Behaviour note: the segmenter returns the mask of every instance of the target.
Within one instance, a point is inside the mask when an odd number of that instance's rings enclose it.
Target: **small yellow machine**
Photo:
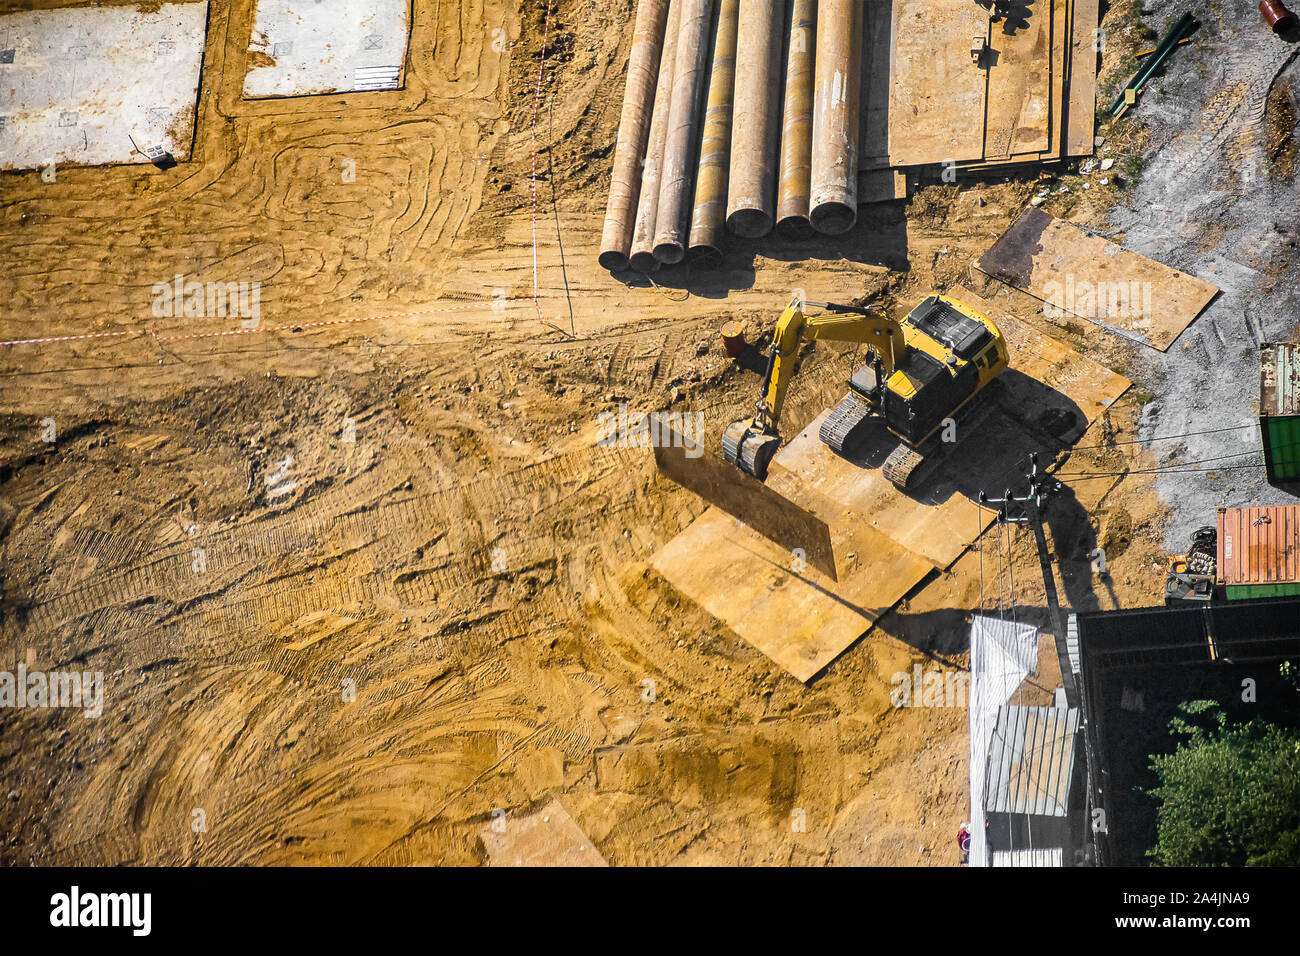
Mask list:
[[[900,323],[875,308],[794,300],[780,316],[768,354],[768,363],[754,417],[732,423],[723,435],[724,458],[762,481],[781,440],[777,427],[799,347],[805,341],[828,340],[868,345],[868,362],[849,378],[849,392],[821,426],[820,439],[840,454],[874,423],[882,423],[899,444],[884,463],[884,474],[898,487],[906,491],[922,463],[938,444],[945,419],[954,418],[1008,366],[1008,353],[1004,338],[989,317],[954,298],[934,294],[917,305]],[[808,315],[805,307],[821,309],[826,314]]]

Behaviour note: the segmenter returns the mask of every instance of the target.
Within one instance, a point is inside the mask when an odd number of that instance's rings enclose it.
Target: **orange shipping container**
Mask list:
[[[1261,507],[1221,508],[1218,512],[1218,556],[1217,571],[1220,582],[1226,586],[1228,598],[1261,597],[1300,593],[1300,505]]]

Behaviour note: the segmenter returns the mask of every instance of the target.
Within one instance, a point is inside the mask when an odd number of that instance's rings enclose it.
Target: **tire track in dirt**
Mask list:
[[[334,511],[320,501],[305,515],[292,512],[248,528],[216,531],[152,554],[141,562],[98,568],[92,578],[75,589],[39,603],[30,613],[28,627],[39,634],[51,632],[95,611],[156,597],[226,602],[226,588],[211,589],[204,586],[208,575],[217,580],[245,570],[251,562],[306,553],[323,557],[355,547],[365,547],[379,567],[422,545],[445,532],[455,502],[473,501],[479,513],[509,515],[512,501],[536,503],[517,525],[517,543],[503,553],[509,560],[511,550],[526,563],[542,553],[554,556],[552,539],[529,530],[536,519],[570,498],[562,493],[548,504],[540,502],[548,490],[573,482],[580,467],[590,468],[592,455],[609,459],[603,468],[607,475],[634,466],[634,457],[630,449],[595,449],[569,453],[502,476],[490,476],[450,487],[426,496],[370,506],[351,512]],[[444,568],[421,573],[411,571],[403,582],[411,596],[425,599],[447,588],[462,587],[489,568],[492,558],[479,550]],[[337,595],[356,604],[358,595],[374,593],[364,588],[354,593],[350,587]],[[280,598],[296,608],[312,599],[291,594]],[[347,502],[346,492],[332,494],[336,505]]]

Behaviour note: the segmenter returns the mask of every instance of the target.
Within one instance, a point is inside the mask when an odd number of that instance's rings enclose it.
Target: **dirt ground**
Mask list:
[[[714,430],[750,407],[758,378],[723,359],[716,329],[734,316],[757,338],[795,291],[839,301],[878,290],[897,309],[973,276],[969,266],[1041,186],[1034,176],[926,187],[913,201],[870,208],[850,235],[811,245],[737,244],[718,273],[666,270],[653,284],[607,273],[594,262],[631,30],[632,1],[416,3],[404,91],[252,102],[240,100],[252,4],[212,0],[193,162],[167,172],[139,166],[0,175],[1,339],[123,331],[130,335],[0,349],[0,555],[4,565],[0,666],[103,671],[105,715],[91,721],[72,711],[7,711],[0,716],[0,863],[483,864],[485,827],[558,799],[610,864],[954,864],[967,798],[967,722],[964,708],[893,708],[891,676],[915,664],[964,668],[969,611],[1003,605],[1047,624],[1032,535],[1008,535],[1017,588],[996,588],[989,574],[1002,543],[991,534],[805,687],[678,594],[648,566],[653,553],[701,512],[705,504],[656,475],[649,450],[596,447],[597,414],[618,407],[699,411]],[[1156,604],[1162,592],[1166,506],[1146,475],[1079,481],[1053,510],[1051,536],[1063,594],[1075,609]],[[1084,323],[1050,332],[1135,380],[1135,386],[1081,442],[1070,469],[1120,473],[1143,457],[1129,445],[1145,404],[1171,387],[1137,348]],[[167,335],[232,332],[238,321],[154,317],[150,289],[179,273],[198,280],[262,282],[262,327],[248,334],[176,339]],[[851,356],[820,346],[807,354],[786,411],[792,434],[840,397]],[[1112,186],[1071,204],[1069,217],[1101,229],[1114,201],[1141,202]],[[1100,542],[1112,562],[1109,582],[1093,578],[1086,554]],[[1104,24],[1128,22],[1133,8],[1115,4]],[[1082,196],[1083,174],[1058,181]],[[1128,62],[1115,42],[1102,62]],[[1136,127],[1113,144],[1146,142]]]

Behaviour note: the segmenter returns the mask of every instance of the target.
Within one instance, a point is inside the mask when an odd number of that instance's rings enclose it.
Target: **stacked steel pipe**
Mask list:
[[[642,163],[651,121],[650,101],[656,86],[669,4],[668,0],[641,0],[638,7],[614,162],[612,178],[599,258],[600,265],[612,271],[627,269],[641,184]]]
[[[709,29],[712,25],[714,0],[684,0],[680,23],[662,175],[653,253],[656,259],[665,264],[675,264],[685,257],[692,205],[695,164],[694,155],[697,145],[701,102],[709,50]]]
[[[811,137],[817,8],[816,0],[792,0],[790,11],[780,164],[780,177],[777,222],[778,231],[788,238],[806,238],[812,234],[810,219]]]
[[[861,81],[862,0],[822,0],[817,34],[811,159],[810,222],[815,230],[828,234],[840,234],[852,228],[857,217],[857,153],[859,133]]]
[[[637,208],[629,260],[631,267],[646,274],[654,271],[660,266],[653,253],[654,237],[659,196],[660,176],[667,134],[673,76],[675,65],[682,0],[670,0],[650,126],[642,168],[642,183]]]
[[[727,225],[732,232],[747,239],[767,235],[775,223],[776,151],[779,133],[781,41],[784,31],[781,0],[740,0],[732,148],[730,165]]]
[[[694,261],[715,265],[721,261],[725,237],[725,225],[730,158],[738,20],[740,0],[721,0],[713,56],[691,227],[689,251]]]
[[[862,9],[856,0],[639,0],[599,261],[614,272],[630,267],[647,273],[690,256],[697,263],[721,262],[727,232],[750,240],[768,234],[775,225],[784,238],[804,238],[815,232],[832,235],[852,229],[857,213],[857,158],[862,58]]]

